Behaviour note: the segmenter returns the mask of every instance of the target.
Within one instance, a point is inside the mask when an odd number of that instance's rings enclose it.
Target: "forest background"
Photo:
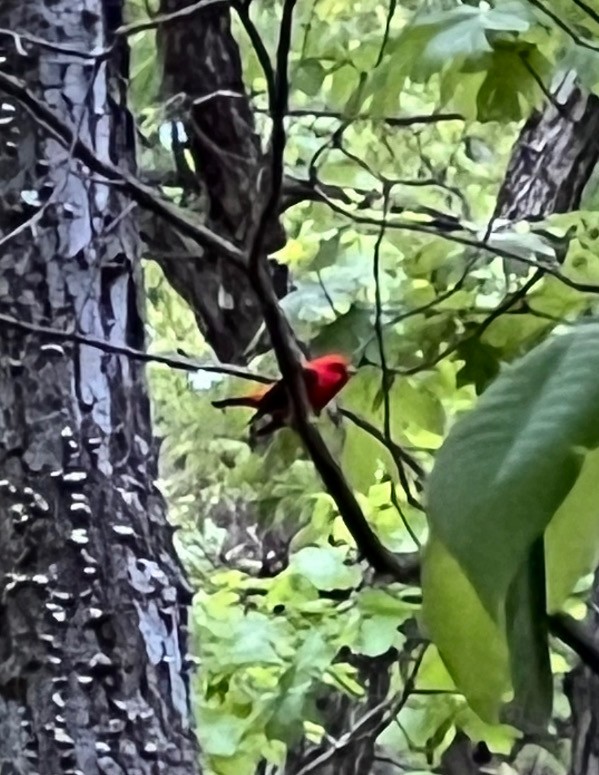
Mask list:
[[[122,149],[119,171],[85,151],[84,122],[69,124],[51,112],[53,83],[44,84],[41,102],[11,74],[0,72],[6,125],[13,122],[11,98],[68,151],[67,161],[112,181],[120,199],[108,229],[134,213],[143,244],[147,355],[142,335],[99,343],[93,321],[77,310],[79,328],[60,339],[52,292],[43,314],[30,318],[9,304],[3,324],[18,335],[81,346],[148,367],[154,434],[131,432],[128,447],[144,458],[160,449],[160,484],[190,587],[189,646],[194,662],[190,687],[203,771],[220,775],[287,773],[590,773],[597,764],[599,619],[594,571],[599,549],[599,511],[595,493],[599,454],[599,332],[593,320],[599,286],[599,11],[582,0],[96,2],[107,29],[104,49],[86,54],[95,63],[88,97],[117,53],[112,86],[126,100],[132,124],[115,124]],[[299,431],[283,430],[257,445],[248,438],[245,411],[217,412],[209,401],[277,376],[279,366],[299,403]],[[298,347],[310,355],[338,351],[350,356],[358,372],[314,428],[303,411],[296,371]],[[23,48],[71,58],[79,28],[50,44],[27,15],[8,31],[19,9],[8,2],[1,28],[10,63]],[[33,230],[49,204],[11,177],[23,203],[9,240]],[[108,292],[97,291],[102,314],[126,332],[138,324],[127,294],[112,295],[114,319],[105,311]],[[114,406],[139,401],[131,416],[145,413],[136,371]],[[0,676],[7,700],[32,704],[22,684]],[[179,772],[196,772],[197,763],[171,752]],[[116,537],[128,541],[136,531],[112,522]],[[159,660],[177,664],[178,643]],[[81,550],[88,536],[76,531],[69,538]],[[116,297],[124,301],[128,322],[118,316]],[[31,86],[31,71],[14,69]]]

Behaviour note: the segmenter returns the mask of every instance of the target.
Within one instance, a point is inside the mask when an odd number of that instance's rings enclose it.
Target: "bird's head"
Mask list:
[[[358,371],[351,365],[350,359],[343,355],[339,354],[328,354],[312,361],[310,365],[318,370],[338,377],[346,381]]]

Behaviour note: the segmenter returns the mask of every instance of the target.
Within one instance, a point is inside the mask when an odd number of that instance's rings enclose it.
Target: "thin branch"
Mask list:
[[[390,383],[394,377],[388,372],[384,342],[382,319],[382,307],[380,273],[380,251],[385,232],[385,221],[389,199],[389,189],[385,187],[384,195],[383,216],[374,249],[373,270],[375,289],[375,316],[374,327],[378,346],[381,370],[381,388],[383,392],[384,422],[384,435],[386,439],[391,439],[391,413],[389,391]]]
[[[73,146],[73,155],[96,173],[105,177],[110,181],[120,183],[134,201],[167,221],[181,232],[203,247],[213,250],[234,261],[243,265],[246,256],[240,249],[202,224],[192,221],[182,209],[158,197],[151,188],[143,184],[133,175],[99,158],[89,146],[78,138],[73,130],[59,118],[40,100],[31,93],[21,81],[0,70],[0,90],[13,97],[27,109],[37,123],[45,128],[67,148]]]
[[[540,76],[532,66],[529,61],[528,52],[520,52],[519,57],[525,69],[526,69],[538,86],[546,100],[554,107],[558,114],[565,118],[569,116],[563,105],[562,105],[556,100],[554,95],[547,87]]]
[[[110,57],[114,51],[116,42],[104,48],[95,51],[83,50],[59,44],[32,34],[21,31],[17,32],[4,28],[0,28],[0,36],[6,36],[12,38],[18,53],[22,55],[26,55],[22,42],[27,42],[50,51],[77,58],[99,62],[103,61]],[[156,15],[151,19],[133,22],[117,28],[112,34],[117,38],[128,37],[140,32],[164,26],[193,16],[209,8],[219,5],[228,6],[231,0],[199,0],[199,1],[172,12]]]
[[[373,266],[373,276],[375,287],[375,333],[378,345],[381,373],[381,388],[383,395],[383,437],[388,445],[392,438],[391,429],[391,412],[390,389],[393,379],[393,375],[388,369],[384,344],[384,335],[383,330],[380,267],[380,257],[381,247],[385,232],[384,225],[389,202],[390,190],[389,186],[385,185],[383,195],[384,200],[382,224],[374,247]],[[420,543],[401,507],[395,493],[395,484],[391,480],[391,500],[408,534],[412,539],[417,548],[420,549]],[[402,459],[398,457],[395,461],[400,481],[409,502],[411,496],[408,480],[403,465]]]
[[[255,274],[258,262],[263,259],[263,243],[265,234],[269,224],[278,211],[282,188],[284,167],[284,154],[286,143],[286,136],[284,123],[288,105],[289,84],[288,79],[288,60],[291,41],[291,32],[294,6],[297,0],[285,0],[283,8],[276,58],[276,70],[274,88],[271,99],[270,112],[272,127],[270,142],[270,157],[271,165],[268,197],[259,218],[248,260],[249,274]]]
[[[441,225],[441,229],[432,222],[427,224],[397,220],[388,220],[385,228],[390,228],[426,234],[458,244],[482,250],[498,257],[507,258],[534,268],[554,277],[566,286],[582,292],[597,294],[599,290],[599,284],[593,283],[584,283],[573,280],[562,274],[560,270],[548,263],[543,263],[506,249],[490,245],[482,240],[459,236],[454,232],[458,230],[468,231],[466,227],[456,222]],[[357,223],[379,227],[381,222],[379,218],[360,216],[343,208],[326,196],[324,192],[321,192],[323,199],[331,209]]]
[[[588,629],[572,617],[564,613],[548,615],[548,624],[550,633],[568,646],[578,655],[582,662],[599,676],[599,649],[596,642]]]
[[[393,720],[400,712],[409,700],[415,687],[417,677],[427,646],[426,644],[420,650],[415,660],[410,674],[406,680],[402,691],[397,697],[387,698],[368,711],[340,738],[334,741],[332,746],[310,761],[295,773],[295,775],[310,775],[310,773],[322,771],[325,765],[332,759],[363,738],[368,737],[374,740]]]
[[[172,24],[185,19],[190,19],[197,14],[208,8],[220,5],[225,6],[224,10],[231,5],[231,0],[199,0],[199,1],[180,8],[174,11],[155,15],[150,19],[134,22],[118,27],[113,34],[119,37],[127,37],[138,33],[144,31]]]
[[[588,42],[579,36],[554,12],[548,7],[538,0],[527,0],[529,2],[547,16],[569,37],[578,45],[591,51],[599,52],[599,47]]]
[[[294,426],[327,490],[333,499],[359,550],[377,571],[389,574],[402,583],[411,583],[418,575],[418,557],[413,555],[397,556],[387,549],[372,530],[353,492],[309,416],[309,407],[303,373],[293,334],[278,302],[262,253],[262,240],[265,226],[278,210],[282,172],[285,137],[283,122],[288,90],[286,73],[277,72],[277,99],[270,112],[279,122],[279,131],[274,135],[271,149],[273,169],[270,195],[261,215],[250,252],[248,279],[260,303],[266,325],[282,376],[288,389],[294,416]],[[284,9],[282,27],[277,56],[278,68],[286,68],[294,0],[287,0]]]
[[[544,271],[539,268],[529,280],[516,291],[505,298],[472,332],[449,345],[432,359],[423,364],[406,369],[394,369],[393,372],[404,376],[409,376],[432,368],[457,350],[466,342],[478,338],[502,315],[508,312],[515,304],[524,299],[526,295],[544,276]]]
[[[162,364],[174,369],[190,372],[200,371],[231,376],[245,380],[268,384],[274,382],[273,378],[263,376],[241,368],[224,364],[214,365],[206,364],[187,357],[181,357],[162,354],[153,354],[124,345],[114,344],[108,341],[82,334],[57,329],[49,326],[27,322],[5,314],[0,313],[0,322],[3,326],[28,333],[34,334],[43,339],[49,339],[54,342],[64,342],[88,346],[109,354],[120,355],[141,362]]]
[[[582,0],[572,0],[572,2],[582,10],[593,20],[599,24],[599,12],[595,11],[592,7]]]
[[[415,458],[392,439],[387,439],[377,427],[362,417],[344,407],[340,407],[339,412],[362,430],[370,435],[387,448],[393,458],[394,462],[398,461],[405,464],[411,469],[418,479],[423,479],[425,475],[424,469]],[[409,503],[415,508],[422,511],[423,509],[422,505],[416,501]]]
[[[233,3],[233,6],[248,36],[263,72],[267,87],[267,93],[269,108],[268,112],[271,113],[274,104],[276,99],[275,94],[277,86],[275,72],[270,57],[259,32],[253,22],[250,16],[250,3],[242,0]]]
[[[399,314],[389,320],[387,325],[395,325],[417,315],[423,314],[437,306],[450,298],[462,289],[464,284],[468,278],[471,271],[478,261],[478,257],[473,257],[467,262],[463,272],[454,285],[434,298],[430,301],[418,307]]]
[[[389,39],[391,23],[395,13],[397,5],[397,0],[389,0],[389,9],[388,9],[383,37],[376,62],[374,66],[376,68],[380,65],[383,59],[386,47]]]
[[[431,124],[449,121],[465,121],[464,115],[457,113],[417,114],[410,116],[373,116],[367,113],[360,113],[353,116],[350,121],[370,121],[383,123],[392,127],[407,127],[419,124]],[[289,118],[326,118],[346,121],[348,117],[337,111],[313,108],[290,108],[287,114]],[[268,112],[267,108],[256,107],[255,112],[264,113]]]
[[[336,308],[334,302],[328,291],[324,282],[322,278],[321,271],[317,270],[316,274],[320,287],[327,302],[336,319],[342,316]]]

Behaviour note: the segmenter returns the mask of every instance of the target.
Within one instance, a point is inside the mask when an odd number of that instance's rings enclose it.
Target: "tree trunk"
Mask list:
[[[584,188],[599,157],[599,144],[596,139],[599,129],[599,98],[580,89],[568,75],[552,95],[552,101],[547,103],[542,111],[535,111],[525,123],[512,152],[504,180],[498,195],[495,216],[515,221],[522,219],[532,220],[541,219],[553,213],[565,213],[579,208]]]
[[[185,605],[190,598],[174,553],[163,500],[155,486],[156,468],[147,391],[142,366],[84,345],[59,344],[26,328],[40,324],[104,339],[111,344],[143,347],[144,335],[140,311],[139,242],[129,205],[116,188],[96,179],[42,126],[37,126],[22,107],[3,94],[0,127],[0,221],[2,248],[0,259],[0,310],[22,322],[0,331],[0,771],[20,775],[163,773],[187,775],[198,772],[196,744],[190,726],[183,655],[185,648]],[[3,67],[20,79],[104,159],[132,168],[134,164],[133,125],[122,104],[118,68],[126,63],[126,48],[116,50],[118,63],[89,60],[4,35]],[[87,53],[107,46],[107,31],[120,24],[121,0],[54,0],[5,0],[0,7],[0,26]]]
[[[568,74],[552,94],[552,101],[547,103],[542,111],[534,111],[523,127],[512,152],[504,180],[499,192],[493,219],[507,219],[514,222],[524,218],[532,221],[542,219],[553,213],[563,213],[575,210],[579,207],[584,189],[599,158],[599,144],[596,139],[599,128],[599,98],[578,87]],[[505,262],[506,270],[520,275],[529,272],[526,265],[507,258]]]
[[[244,88],[239,50],[231,33],[229,8],[225,4],[206,8],[194,16],[194,24],[185,18],[161,27],[158,39],[164,63],[163,92],[165,97],[184,96],[184,109],[180,112],[195,170],[188,169],[175,126],[173,144],[179,175],[179,184],[187,188],[188,203],[215,232],[243,247],[249,246],[264,201],[269,165],[262,152],[251,107]],[[200,329],[221,361],[244,363],[248,360],[247,348],[251,345],[262,324],[262,315],[258,301],[247,280],[245,272],[217,254],[191,246],[171,227],[148,217],[144,224],[144,234],[150,247],[150,255],[159,262],[169,282],[193,310]],[[276,218],[265,233],[265,249],[267,253],[279,250],[285,243],[284,232]],[[287,268],[270,261],[279,298],[287,293]],[[169,15],[191,4],[191,0],[161,0],[160,11]],[[180,253],[189,252],[189,260],[181,259]],[[169,252],[179,253],[173,260],[168,259]]]

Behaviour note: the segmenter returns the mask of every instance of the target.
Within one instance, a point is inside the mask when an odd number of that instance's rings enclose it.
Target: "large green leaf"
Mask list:
[[[459,565],[439,540],[432,536],[426,547],[423,558],[422,580],[423,598],[423,621],[456,685],[464,694],[474,711],[488,723],[498,723],[502,697],[510,688],[510,677],[507,646],[504,634],[482,605],[476,591],[464,574]]]
[[[347,589],[354,586],[359,582],[361,575],[360,568],[346,564],[346,553],[341,549],[330,547],[322,547],[310,546],[299,550],[291,559],[289,566],[289,572],[298,574],[306,578],[318,589],[324,590]]]
[[[532,731],[542,730],[548,722],[551,714],[553,695],[553,684],[548,643],[548,626],[545,614],[546,608],[544,551],[543,538],[539,538],[533,544],[524,562],[510,585],[506,601],[506,632],[510,658],[510,668],[514,690],[514,701],[509,710],[509,720],[518,727]]]
[[[454,57],[474,57],[493,50],[488,37],[493,33],[515,34],[527,32],[534,18],[530,10],[519,0],[504,3],[502,8],[489,8],[465,5],[421,17],[414,26],[419,27],[428,27],[431,31],[431,36],[423,52],[425,58],[442,62]]]
[[[584,451],[599,445],[599,324],[591,322],[538,347],[514,365],[507,368],[481,398],[476,408],[456,424],[438,454],[428,487],[429,519],[434,532],[460,564],[490,614],[498,621],[508,588],[522,564],[533,541],[542,534],[575,482],[584,459]]]
[[[545,539],[545,548],[548,584],[547,597],[548,610],[553,612],[559,610],[574,587],[579,578],[594,569],[599,559],[599,501],[596,484],[599,480],[599,448],[586,456],[582,470],[576,483],[549,524]]]

